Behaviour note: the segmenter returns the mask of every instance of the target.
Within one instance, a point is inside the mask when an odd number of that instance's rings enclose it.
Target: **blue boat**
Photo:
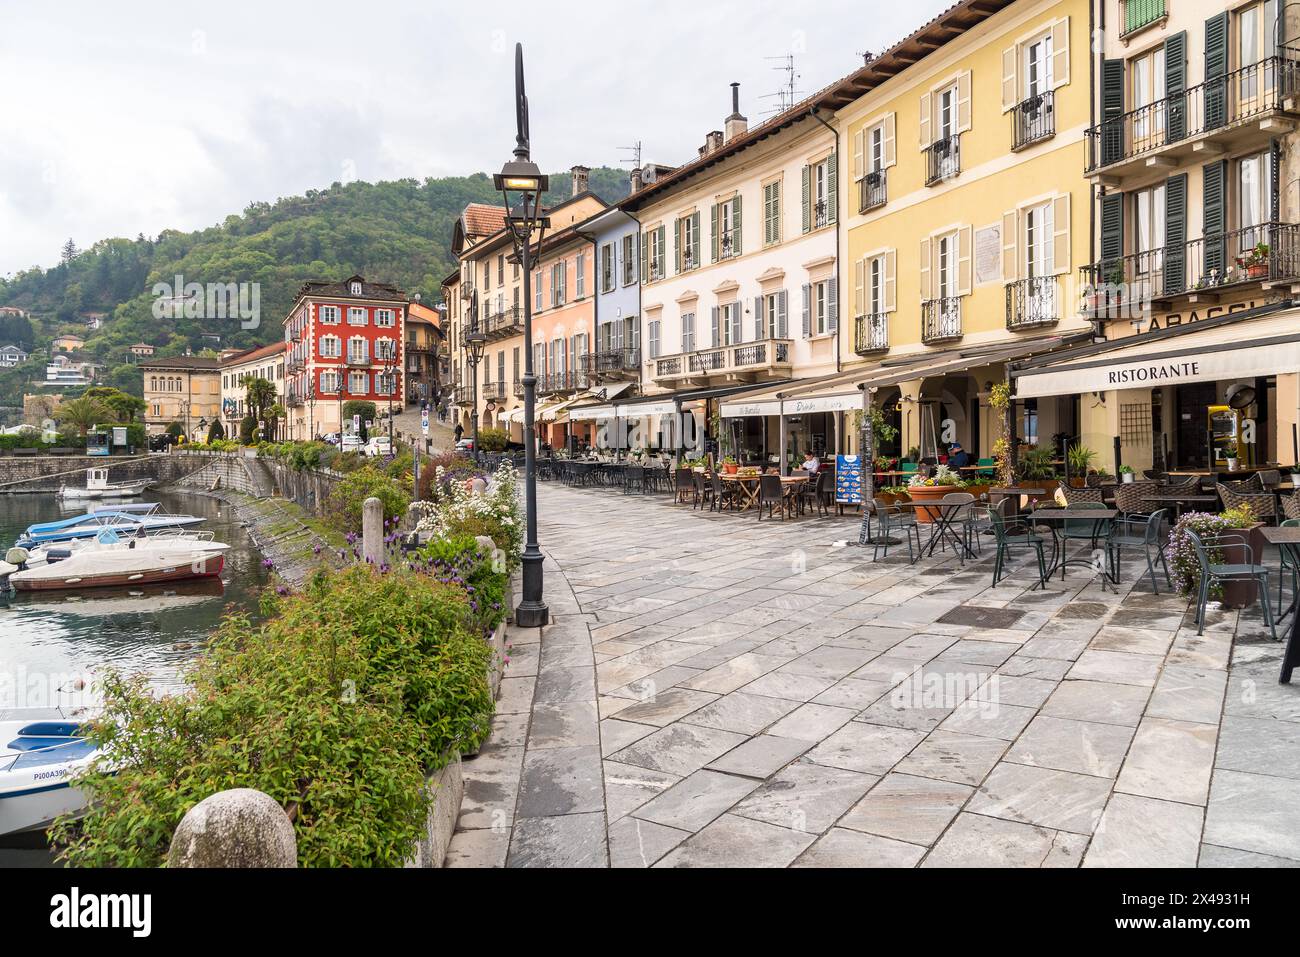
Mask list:
[[[94,537],[106,529],[112,529],[126,534],[147,533],[196,525],[203,521],[202,517],[161,513],[156,502],[151,509],[104,509],[57,521],[30,525],[16,543],[17,547],[28,548],[40,544]]]

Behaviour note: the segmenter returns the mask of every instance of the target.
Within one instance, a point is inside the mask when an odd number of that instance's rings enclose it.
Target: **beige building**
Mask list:
[[[191,355],[149,360],[138,365],[142,374],[143,396],[146,404],[145,423],[149,435],[161,434],[173,423],[180,423],[192,441],[205,441],[209,424],[220,414],[221,382],[218,359]]]
[[[221,383],[221,417],[227,438],[238,437],[240,423],[246,412],[247,380],[260,378],[271,382],[275,387],[278,401],[283,402],[284,390],[286,342],[281,341],[267,346],[225,354],[220,361]]]

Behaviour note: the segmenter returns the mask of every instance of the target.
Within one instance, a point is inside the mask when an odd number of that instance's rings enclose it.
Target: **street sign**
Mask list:
[[[355,414],[353,417],[353,429],[354,433],[359,434],[361,427],[361,418],[360,414]]]
[[[427,408],[424,408],[421,413],[421,427],[424,435],[427,437],[429,433],[429,414]]]

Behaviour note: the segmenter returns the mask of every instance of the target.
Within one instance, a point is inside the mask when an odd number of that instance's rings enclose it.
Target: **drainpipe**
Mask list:
[[[811,115],[834,135],[837,177],[839,179],[843,167],[841,163],[840,146],[838,131],[821,117],[819,110],[815,109]],[[839,287],[841,277],[840,244],[841,217],[837,208],[835,224],[835,282]],[[835,373],[842,371],[841,350],[841,340],[842,330],[845,323],[837,320],[835,344]],[[837,295],[837,300],[840,304],[839,309],[843,313],[843,304],[847,299],[840,299]],[[837,206],[840,189],[837,181]],[[782,453],[784,459],[784,449]]]
[[[1096,107],[1097,103],[1096,72],[1098,55],[1089,56],[1089,128],[1095,128],[1097,121]],[[1088,257],[1091,261],[1096,249],[1097,189],[1089,183],[1088,191],[1089,199],[1089,240]],[[1097,22],[1098,13],[1097,8],[1098,4],[1089,3],[1090,38],[1100,35],[1102,41],[1100,55],[1104,56],[1105,14],[1105,4],[1101,4],[1100,23]],[[1099,329],[1099,324],[1094,326],[1094,330]]]

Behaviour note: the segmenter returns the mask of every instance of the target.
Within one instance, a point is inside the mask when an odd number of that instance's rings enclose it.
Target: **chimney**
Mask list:
[[[630,173],[631,185],[631,192],[635,193],[643,187],[642,170],[640,167],[633,168]]]
[[[730,85],[732,93],[732,114],[725,119],[725,142],[729,142],[735,138],[744,134],[747,130],[747,119],[739,112],[739,83],[733,81]]]
[[[721,148],[724,142],[723,133],[720,131],[712,131],[706,135],[706,139],[704,145],[700,149],[698,154],[702,157],[707,156]]]
[[[577,196],[588,191],[589,187],[589,178],[590,168],[580,165],[576,165],[571,168],[572,190],[572,196]]]

